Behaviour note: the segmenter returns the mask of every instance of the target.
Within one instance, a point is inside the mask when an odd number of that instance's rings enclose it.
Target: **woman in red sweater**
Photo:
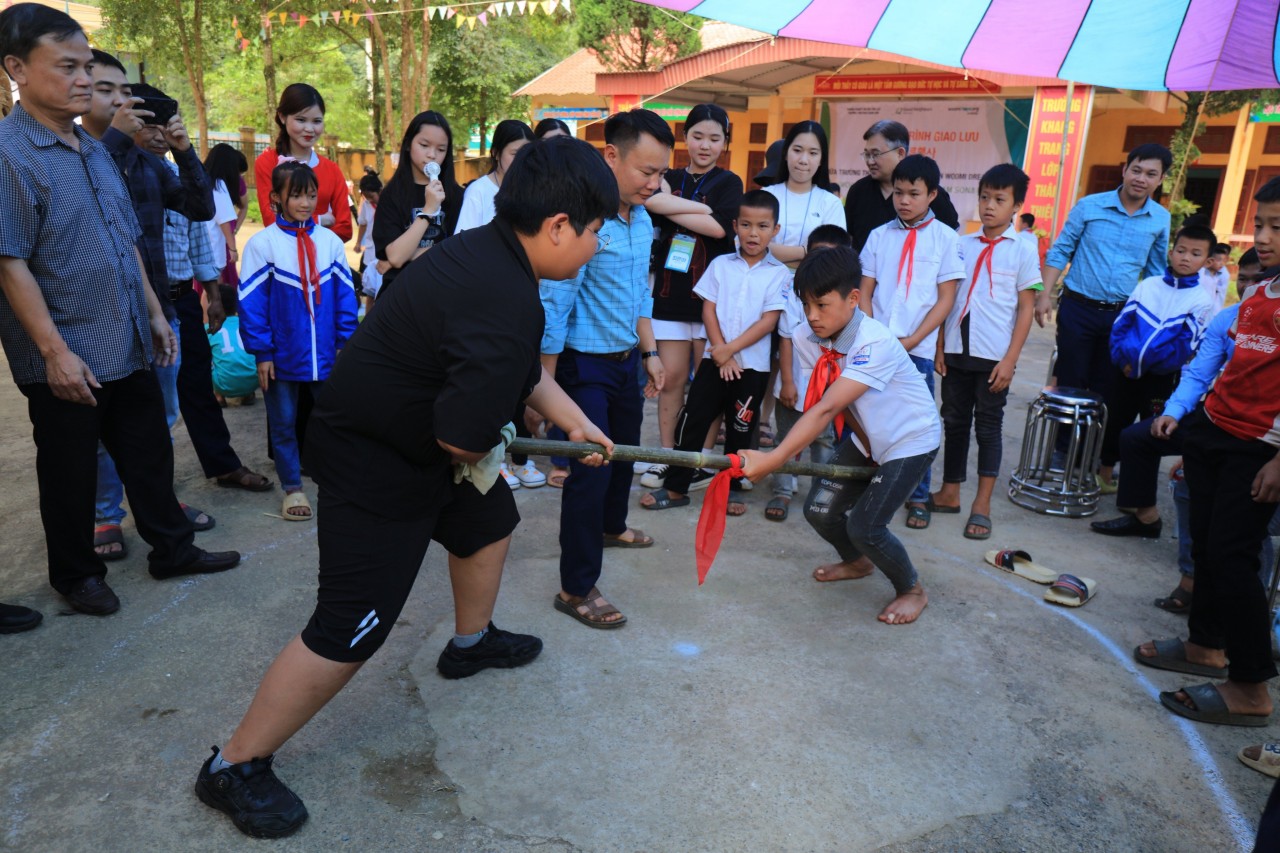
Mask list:
[[[345,242],[350,242],[353,232],[350,209],[350,197],[345,178],[336,163],[315,153],[314,146],[324,132],[325,103],[321,95],[314,87],[304,83],[294,83],[285,88],[280,99],[275,119],[279,131],[275,147],[264,152],[255,160],[255,184],[263,227],[271,225],[276,218],[270,204],[271,174],[281,158],[291,158],[309,165],[318,177],[319,187],[315,216],[318,223],[330,229]]]

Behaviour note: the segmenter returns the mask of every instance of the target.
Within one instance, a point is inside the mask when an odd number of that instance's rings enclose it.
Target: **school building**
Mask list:
[[[740,174],[751,188],[771,142],[782,138],[796,121],[821,121],[831,138],[833,178],[845,189],[866,171],[860,160],[862,131],[878,118],[897,118],[912,130],[912,150],[938,158],[949,192],[964,191],[984,168],[1005,159],[1023,166],[1033,181],[1026,208],[1048,232],[1062,220],[1078,196],[1117,187],[1127,150],[1146,141],[1167,144],[1182,120],[1181,103],[1168,94],[1073,86],[1068,122],[1067,81],[951,68],[868,49],[770,35],[724,23],[710,21],[701,29],[703,51],[648,72],[610,72],[589,50],[582,49],[516,91],[531,98],[531,120],[553,117],[566,120],[581,139],[603,146],[603,119],[612,112],[641,105],[659,112],[671,124],[677,140],[672,166],[688,164],[680,127],[690,105],[715,102],[729,111],[734,135],[719,164]],[[1252,191],[1280,171],[1280,111],[1279,107],[1206,119],[1207,131],[1196,141],[1203,155],[1187,167],[1186,198],[1198,204],[1222,237],[1240,245],[1251,243]],[[976,215],[958,203],[961,216],[976,224]]]

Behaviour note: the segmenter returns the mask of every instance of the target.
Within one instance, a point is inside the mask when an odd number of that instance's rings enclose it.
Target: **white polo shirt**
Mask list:
[[[850,407],[866,433],[871,445],[869,456],[880,464],[929,452],[940,447],[942,432],[941,421],[933,398],[922,376],[892,331],[878,320],[864,315],[851,342],[842,340],[817,342],[840,351],[842,346],[847,346],[841,377],[859,382],[870,387]],[[868,452],[855,435],[851,438],[863,452]]]
[[[769,311],[783,311],[786,307],[785,291],[790,281],[792,271],[768,252],[754,265],[748,264],[739,251],[714,258],[694,288],[694,293],[716,306],[716,316],[724,339],[727,343],[739,336]],[[771,337],[767,333],[761,339],[739,351],[734,357],[740,368],[768,373],[770,369]],[[710,357],[710,341],[703,357]]]
[[[959,354],[964,352],[962,326],[967,304],[969,356],[997,361],[1004,357],[1012,337],[1016,318],[1019,293],[1041,283],[1039,258],[1026,241],[1020,239],[1011,226],[992,247],[990,273],[989,277],[986,262],[977,270],[977,263],[987,245],[982,242],[982,232],[978,231],[958,238],[966,276],[958,291],[955,304],[944,324],[944,353]]]
[[[1223,309],[1230,282],[1230,273],[1224,268],[1215,273],[1210,271],[1206,268],[1202,268],[1199,273],[1202,287],[1210,294],[1213,300],[1213,308],[1210,317],[1216,314]]]
[[[929,311],[937,304],[938,284],[964,279],[964,265],[959,250],[957,232],[937,221],[931,210],[920,223],[909,228],[898,217],[871,232],[860,256],[863,274],[876,280],[872,306],[875,319],[886,325],[897,339],[915,334]],[[898,282],[899,266],[907,236],[912,231],[916,231],[916,243],[910,267],[910,281],[905,281],[909,268],[903,266],[904,281]],[[937,330],[934,330],[911,351],[911,355],[932,360],[936,353]]]
[[[779,202],[779,232],[772,242],[782,245],[805,247],[812,231],[820,225],[831,224],[844,228],[846,224],[845,212],[839,197],[823,189],[814,188],[808,193],[798,194],[791,191],[784,183],[766,187],[765,191],[777,197]]]

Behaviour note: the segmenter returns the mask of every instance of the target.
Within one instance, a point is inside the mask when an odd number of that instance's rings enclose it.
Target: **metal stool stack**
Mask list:
[[[1085,390],[1061,387],[1049,387],[1029,406],[1019,463],[1009,480],[1009,498],[1015,504],[1039,513],[1077,518],[1089,516],[1096,512],[1100,491],[1096,473],[1106,420],[1106,408],[1100,396]],[[1061,435],[1066,434],[1064,453],[1055,453]]]

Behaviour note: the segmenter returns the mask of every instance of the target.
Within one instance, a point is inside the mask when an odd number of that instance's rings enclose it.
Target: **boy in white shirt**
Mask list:
[[[1213,307],[1210,319],[1223,309],[1230,283],[1230,274],[1226,267],[1231,249],[1230,245],[1223,243],[1216,243],[1200,272],[1201,284],[1213,298]]]
[[[703,299],[703,321],[707,336],[707,348],[676,424],[676,446],[678,450],[699,451],[714,419],[723,414],[726,431],[725,453],[737,453],[749,445],[768,386],[770,366],[770,335],[786,305],[785,292],[791,277],[790,270],[768,251],[769,242],[778,232],[779,205],[775,197],[760,189],[744,194],[735,225],[739,251],[713,259],[693,291]],[[663,487],[642,497],[640,504],[644,509],[658,510],[688,505],[695,469],[671,466]],[[747,508],[741,501],[729,500],[727,514],[733,516],[743,515]],[[741,485],[735,480],[732,488],[737,492]]]
[[[929,206],[937,194],[941,174],[935,160],[921,155],[908,155],[899,162],[893,173],[893,195],[897,218],[873,230],[861,254],[861,309],[887,326],[909,354],[932,396],[937,333],[953,307],[964,270],[956,232],[938,223]],[[912,529],[927,529],[931,519],[929,500],[930,472],[926,468],[919,483],[909,497],[907,526]]]
[[[934,402],[919,372],[894,334],[882,323],[859,311],[860,293],[855,285],[862,271],[852,249],[842,247],[822,250],[805,258],[795,274],[795,290],[804,303],[814,342],[832,354],[829,364],[820,363],[811,380],[825,390],[820,399],[808,407],[786,438],[771,452],[745,451],[745,475],[757,483],[807,446],[833,421],[839,439],[831,464],[859,466],[878,465],[871,480],[832,480],[816,477],[805,504],[805,517],[821,536],[835,547],[842,561],[815,569],[814,579],[825,582],[862,578],[878,567],[895,587],[895,598],[879,613],[878,620],[891,625],[913,623],[927,605],[927,596],[905,547],[888,528],[891,519],[936,457],[941,435],[941,425]]]
[[[979,215],[983,229],[959,238],[967,282],[947,319],[937,345],[936,372],[942,376],[941,413],[945,435],[942,488],[930,498],[932,512],[960,513],[960,484],[965,481],[971,428],[975,430],[978,446],[978,487],[963,534],[968,539],[986,540],[991,534],[990,504],[1001,462],[1003,413],[1016,364],[1029,333],[1041,279],[1038,252],[1020,238],[1011,223],[1026,198],[1029,177],[1013,164],[1000,164],[987,171],[979,181]]]

